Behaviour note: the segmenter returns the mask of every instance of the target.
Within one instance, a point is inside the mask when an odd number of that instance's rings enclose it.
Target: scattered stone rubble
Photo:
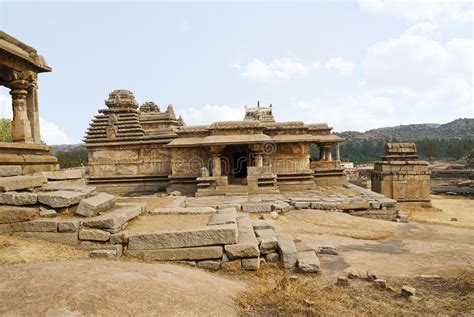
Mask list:
[[[98,193],[94,186],[72,185],[66,181],[83,174],[79,172],[59,171],[24,176],[11,174],[22,172],[12,167],[2,171],[9,176],[0,177],[0,232],[52,241],[71,245],[90,251],[90,257],[111,258],[124,254],[146,260],[176,261],[211,270],[221,269],[226,271],[247,270],[258,270],[262,263],[278,263],[284,268],[306,273],[316,273],[322,270],[318,254],[337,255],[337,249],[331,245],[312,247],[288,234],[276,232],[274,220],[281,213],[303,208],[346,212],[357,215],[388,219],[393,219],[397,214],[395,201],[357,187],[357,192],[349,184],[347,188],[358,194],[335,194],[325,195],[312,190],[302,195],[295,193],[290,196],[276,195],[209,197],[193,197],[173,196],[175,207],[157,208],[147,211],[142,204],[128,204],[117,202],[116,196],[105,193]],[[205,217],[207,225],[198,224],[194,227],[186,229],[129,230],[130,221],[144,217],[166,217],[172,215],[179,217]],[[262,213],[272,217],[263,219],[251,219],[251,213]]]

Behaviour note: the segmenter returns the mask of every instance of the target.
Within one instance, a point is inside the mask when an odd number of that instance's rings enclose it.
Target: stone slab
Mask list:
[[[167,207],[165,208],[155,208],[149,212],[152,214],[211,214],[216,213],[216,209],[212,207]]]
[[[39,212],[39,216],[41,217],[48,218],[52,218],[57,216],[57,214],[56,210],[52,209],[42,208],[40,208]]]
[[[255,231],[259,244],[260,253],[263,254],[271,253],[276,251],[278,244],[278,242],[276,234],[274,230],[268,229],[260,229]]]
[[[41,187],[41,191],[66,191],[81,192],[86,194],[89,196],[94,194],[96,190],[96,186],[91,186],[71,185],[62,185],[50,184],[46,184]]]
[[[79,239],[81,240],[96,241],[100,241],[104,242],[109,240],[110,236],[110,233],[99,229],[88,229],[84,228],[79,231]]]
[[[220,265],[221,265],[220,261],[216,260],[203,260],[205,261],[201,261],[197,262],[197,267],[213,271],[216,271],[220,269]]]
[[[0,177],[17,176],[22,174],[22,167],[19,165],[2,165],[4,166],[0,166]]]
[[[116,250],[98,249],[99,250],[94,250],[90,251],[90,257],[93,258],[113,258],[117,256],[117,254]]]
[[[272,210],[272,203],[266,202],[268,203],[256,203],[251,202],[247,203],[243,203],[242,206],[242,211],[245,212],[254,213],[271,212]]]
[[[241,261],[239,258],[238,260],[224,261],[221,262],[221,269],[222,271],[231,272],[239,271],[242,267]]]
[[[128,250],[127,255],[139,258],[145,260],[172,261],[182,261],[180,260],[189,261],[199,260],[216,259],[221,259],[223,255],[223,246],[207,246],[205,247],[179,248],[166,249],[152,250]]]
[[[257,271],[260,267],[260,258],[258,257],[254,258],[245,258],[241,260],[242,269],[250,271]]]
[[[17,192],[13,191],[11,192],[7,192],[0,194],[0,204],[10,205],[21,206],[29,205],[33,205],[37,203],[37,194],[28,192]]]
[[[237,243],[233,244],[229,244],[225,246],[226,255],[231,259],[257,257],[260,255],[260,249],[259,251],[258,241],[255,235],[251,222],[248,218],[240,218],[237,220],[238,226],[238,236]]]
[[[77,220],[63,220],[59,221],[58,219],[58,232],[74,232],[78,231],[79,227],[79,221]]]
[[[115,244],[128,243],[128,233],[126,232],[121,232],[117,233],[111,234],[110,238],[110,242],[111,244]]]
[[[13,232],[56,232],[57,230],[57,223],[55,220],[45,219],[35,219],[33,220],[21,222],[13,223],[12,222],[11,227]]]
[[[0,224],[13,223],[27,221],[33,219],[38,212],[38,209],[34,208],[25,207],[7,206],[2,205],[0,208]]]
[[[297,255],[297,265],[299,270],[306,273],[315,273],[319,272],[321,268],[320,266],[320,262],[316,254],[316,252],[312,251],[307,251],[303,252],[298,252]]]
[[[215,225],[235,224],[236,222],[236,216],[237,214],[235,208],[229,208],[225,209],[219,210],[219,212],[214,214],[210,217],[208,222],[208,226]]]
[[[277,234],[278,244],[278,252],[284,268],[292,268],[296,265],[297,261],[297,254],[298,254],[295,243],[294,244],[293,238],[291,234]]]
[[[309,209],[311,205],[311,202],[297,201],[298,202],[294,202],[294,207],[297,209]]]
[[[52,181],[61,180],[79,179],[83,177],[83,173],[82,170],[77,169],[74,169],[70,170],[65,170],[46,172],[45,172],[40,173],[48,179],[49,180],[54,180]]]
[[[36,175],[24,175],[20,176],[0,177],[0,190],[5,192],[26,189],[33,188],[41,186],[48,181],[44,176]]]
[[[119,207],[116,209],[99,216],[88,219],[83,221],[83,225],[90,228],[105,229],[120,229],[125,223],[141,214],[143,210],[143,206],[127,206],[123,207]]]
[[[253,220],[252,223],[254,230],[268,229],[275,230],[275,225],[274,221],[270,220]]]
[[[101,212],[105,211],[113,207],[115,204],[116,199],[115,196],[107,193],[101,193],[81,200],[75,214],[88,217],[97,215]]]
[[[71,206],[79,203],[80,201],[88,196],[88,194],[83,192],[69,191],[53,191],[49,192],[42,192],[38,193],[38,202],[51,207],[56,208],[61,208]]]
[[[192,247],[214,245],[233,244],[237,242],[237,229],[236,225],[223,225],[219,226],[210,226],[203,228],[188,230],[164,231],[149,233],[136,233],[129,236],[128,250],[142,250],[176,248]]]
[[[64,244],[74,246],[78,245],[78,237],[77,233],[69,233],[49,232],[15,232],[11,235],[30,238],[35,239],[48,241],[50,242]]]
[[[272,210],[283,212],[287,212],[292,209],[292,207],[289,203],[282,201],[277,201],[272,204]]]

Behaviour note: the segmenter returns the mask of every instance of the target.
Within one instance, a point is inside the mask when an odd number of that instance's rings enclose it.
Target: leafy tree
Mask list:
[[[86,149],[82,146],[72,146],[61,150],[55,150],[52,154],[58,158],[58,161],[61,168],[67,168],[83,166],[87,165],[88,161],[88,154]]]
[[[448,156],[449,156],[457,160],[462,158],[467,155],[467,151],[460,145],[458,144],[454,144],[456,145],[452,145],[448,146],[447,152]]]
[[[11,140],[11,120],[9,119],[4,118],[0,118],[0,141],[3,142],[10,142]]]

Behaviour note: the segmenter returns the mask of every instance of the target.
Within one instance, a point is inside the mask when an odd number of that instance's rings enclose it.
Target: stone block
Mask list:
[[[79,232],[79,240],[98,241],[108,241],[110,237],[110,233],[99,229],[81,229]]]
[[[298,252],[297,255],[297,265],[299,270],[306,273],[315,273],[319,272],[321,268],[319,259],[314,251],[306,251],[304,252]]]
[[[375,279],[374,282],[374,286],[378,289],[386,289],[387,287],[386,280],[382,279]]]
[[[114,195],[112,195],[105,193],[100,193],[96,195],[81,200],[77,209],[76,214],[83,216],[89,217],[98,215],[99,213],[107,210],[113,207],[115,204],[116,199]]]
[[[52,191],[50,192],[42,192],[38,193],[38,202],[51,207],[55,208],[59,208],[66,207],[77,204],[83,199],[87,197],[87,193],[72,191]]]
[[[401,295],[406,298],[417,295],[416,294],[416,289],[412,287],[404,285],[401,290]]]
[[[377,279],[378,277],[377,278],[377,273],[374,271],[372,271],[368,270],[366,276],[367,274],[367,278],[369,281],[373,281]]]
[[[208,222],[208,226],[216,225],[235,224],[236,222],[236,212],[235,208],[229,208],[227,209],[223,209],[218,211],[220,212],[211,215]]]
[[[337,250],[335,246],[325,245],[327,246],[320,246],[318,252],[319,253],[321,254],[336,255],[338,254]]]
[[[271,253],[276,251],[277,250],[278,242],[275,231],[270,229],[261,229],[255,231],[259,244],[260,253],[263,254]]]
[[[74,232],[78,231],[79,227],[79,221],[75,220],[58,220],[58,232]]]
[[[115,244],[128,243],[128,233],[126,232],[121,232],[117,233],[111,234],[110,238],[110,242],[111,244]]]
[[[152,214],[211,214],[216,213],[216,209],[212,207],[167,207],[165,208],[155,208],[149,212]]]
[[[57,216],[57,214],[56,210],[52,209],[40,208],[39,213],[40,217],[47,218],[52,218]]]
[[[157,249],[178,248],[202,246],[215,245],[232,244],[237,242],[237,229],[236,225],[223,225],[221,226],[211,226],[204,228],[189,230],[165,231],[149,233],[136,233],[129,236],[129,241],[128,246],[129,250]]]
[[[130,220],[136,217],[142,213],[143,207],[141,206],[123,206],[125,207],[120,207],[115,210],[111,211],[99,216],[84,220],[83,222],[84,226],[91,228],[104,229],[121,229],[122,225],[123,225]]]
[[[275,230],[275,224],[273,220],[252,220],[252,225],[254,229],[254,230],[258,230],[267,229]]]
[[[336,285],[339,286],[345,287],[349,286],[349,279],[347,277],[339,276],[337,279]]]
[[[316,249],[308,244],[307,242],[303,241],[296,241],[295,243],[297,251],[300,252],[312,251],[316,252]]]
[[[23,237],[41,240],[68,245],[74,246],[78,246],[78,237],[77,233],[70,233],[50,232],[14,232],[13,235]]]
[[[0,224],[0,234],[6,234],[11,233],[12,229],[11,231],[11,225],[8,223],[4,223],[6,224]]]
[[[309,209],[311,205],[311,202],[294,202],[294,207],[297,209]]]
[[[22,167],[18,165],[2,165],[4,166],[0,166],[0,177],[17,176],[22,174]]]
[[[5,206],[1,205],[0,208],[0,224],[11,223],[21,222],[26,221],[33,219],[38,212],[38,209],[35,208],[21,207]]]
[[[334,202],[312,202],[311,205],[311,209],[322,210],[332,210],[337,209],[337,206],[338,204]]]
[[[277,211],[284,213],[287,212],[292,209],[292,206],[286,202],[281,201],[277,201],[272,204],[272,210]]]
[[[297,262],[297,251],[296,246],[291,235],[292,234],[277,234],[278,244],[278,252],[284,268],[293,268]]]
[[[260,267],[260,258],[258,257],[254,258],[245,258],[241,260],[242,269],[252,271],[257,271]]]
[[[236,260],[232,260],[224,262],[223,260],[221,263],[221,270],[228,272],[233,272],[241,270],[242,266],[241,261],[240,259]]]
[[[42,185],[48,181],[44,176],[34,175],[21,175],[23,176],[18,176],[0,177],[0,191],[6,192],[11,191],[26,189],[43,186]]]
[[[265,259],[267,263],[279,263],[280,261],[280,257],[278,253],[276,252],[272,252],[274,253],[269,253],[265,255]]]
[[[220,266],[221,264],[219,260],[203,260],[205,261],[201,261],[197,262],[197,266],[198,268],[202,268],[207,270],[216,271],[220,269]]]
[[[46,184],[41,187],[41,191],[48,191],[46,192],[53,191],[68,191],[79,192],[83,193],[87,195],[87,197],[94,194],[96,190],[96,186],[91,186],[71,185],[64,185],[50,184]]]
[[[117,256],[117,254],[116,250],[98,249],[99,250],[94,250],[90,251],[90,257],[93,258],[113,258]]]
[[[12,191],[14,192],[7,192],[0,194],[0,204],[13,205],[18,206],[33,205],[37,203],[37,194],[28,192],[16,192]]]
[[[237,243],[225,245],[226,255],[231,259],[253,257],[258,257],[260,254],[260,252],[257,239],[250,221],[248,218],[240,218],[237,220],[238,224],[238,236]]]
[[[271,212],[272,210],[272,203],[266,202],[268,203],[256,203],[251,202],[247,203],[243,203],[242,206],[242,210],[243,212],[254,213]]]
[[[221,259],[223,255],[223,246],[207,246],[205,247],[179,248],[166,249],[148,250],[128,250],[127,255],[139,258],[145,260],[172,261],[176,261],[180,260],[187,261],[200,260],[217,259]]]
[[[12,231],[17,232],[56,232],[57,230],[57,223],[55,220],[49,219],[35,219],[33,220],[15,223],[11,223]]]

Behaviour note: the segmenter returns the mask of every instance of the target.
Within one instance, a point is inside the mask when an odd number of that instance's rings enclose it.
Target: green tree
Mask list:
[[[453,145],[448,146],[447,152],[448,156],[449,156],[457,160],[462,158],[466,156],[467,155],[467,151],[461,145],[457,144]]]
[[[4,118],[0,118],[0,141],[3,142],[10,142],[11,140],[11,120],[9,119]]]

